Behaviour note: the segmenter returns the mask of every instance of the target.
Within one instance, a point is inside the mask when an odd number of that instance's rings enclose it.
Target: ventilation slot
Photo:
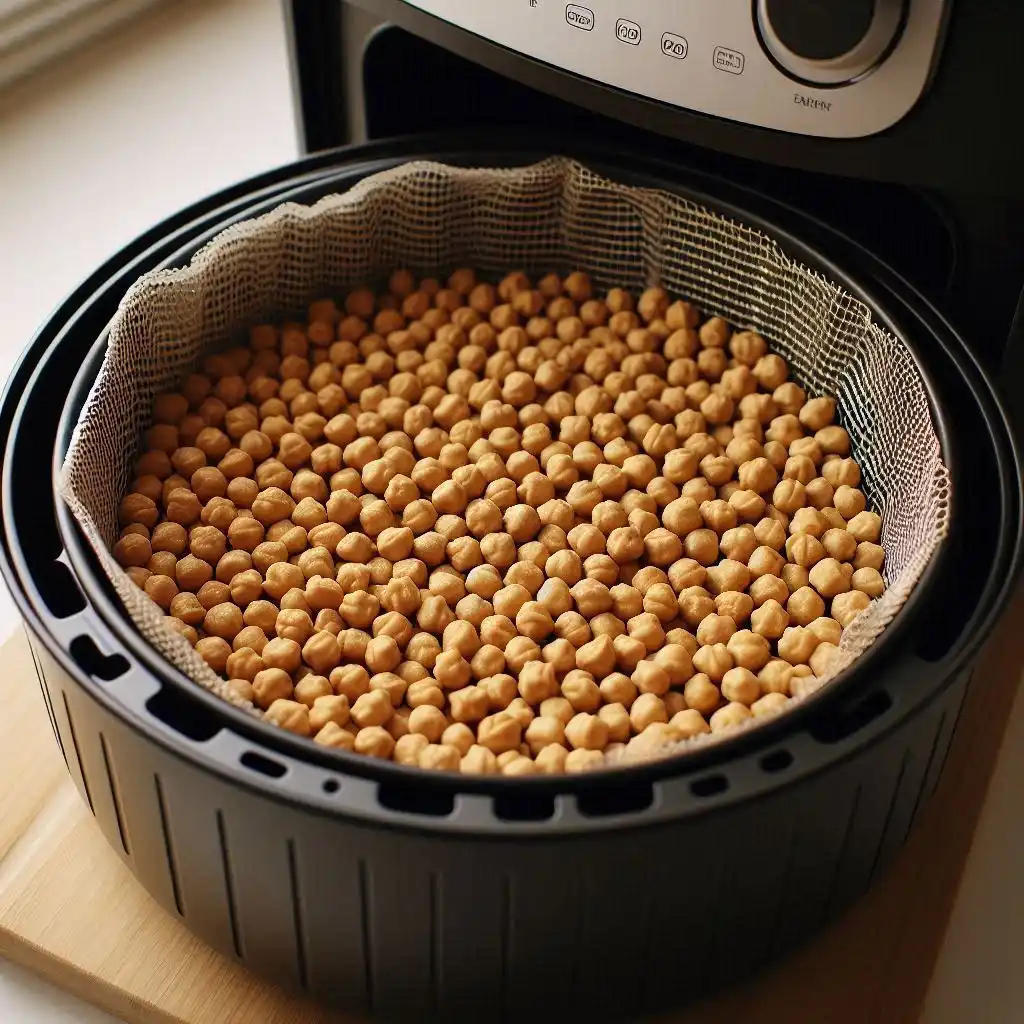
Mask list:
[[[295,934],[296,948],[297,968],[300,984],[303,989],[308,989],[309,983],[307,959],[305,949],[306,945],[302,911],[302,896],[299,885],[294,841],[289,839],[287,843],[287,850],[291,890],[293,910],[293,921]]]
[[[233,880],[233,875],[223,815],[219,809],[216,813],[216,822],[221,851],[222,865],[228,908],[229,920],[233,946],[236,955],[239,959],[243,958]]]
[[[792,765],[794,761],[793,757],[788,750],[783,749],[772,752],[761,759],[760,764],[761,769],[767,773],[775,773],[783,771]]]
[[[183,917],[184,913],[180,885],[168,821],[168,814],[162,786],[158,775],[154,775],[154,781],[162,833],[164,839],[165,849],[174,902],[178,915]]]
[[[117,824],[120,841],[125,855],[130,857],[130,848],[124,818],[121,800],[116,780],[108,745],[104,736],[101,732],[99,736],[102,753]]]
[[[146,702],[146,709],[159,720],[186,738],[201,742],[209,741],[221,731],[221,724],[214,714],[190,699],[173,687],[166,686]]]
[[[403,783],[382,783],[378,789],[378,802],[384,807],[393,811],[435,817],[445,817],[451,815],[454,809],[454,795],[428,785]]]
[[[577,796],[577,805],[581,813],[589,817],[605,817],[642,812],[652,805],[654,799],[653,786],[649,783],[632,783],[628,785],[617,785],[584,791]]]
[[[690,788],[693,795],[700,798],[706,798],[718,795],[727,791],[729,787],[728,779],[722,774],[703,777],[692,782]]]
[[[109,682],[125,674],[130,666],[126,658],[119,654],[105,655],[98,648],[92,638],[86,635],[75,637],[70,646],[70,652],[77,665],[91,677],[102,681]]]
[[[65,619],[86,609],[86,601],[70,569],[61,561],[55,560],[41,563],[33,574],[33,580],[48,609],[56,619]]]
[[[555,812],[555,800],[552,794],[522,792],[520,793],[502,793],[494,799],[494,814],[498,819],[508,821],[542,821],[551,819]]]
[[[246,751],[240,756],[240,761],[243,766],[271,778],[280,778],[286,774],[288,768],[279,762],[266,757],[254,751]]]
[[[810,729],[810,733],[815,740],[824,744],[835,744],[853,735],[886,713],[892,706],[892,700],[888,693],[878,689],[849,709],[838,715],[817,723]]]

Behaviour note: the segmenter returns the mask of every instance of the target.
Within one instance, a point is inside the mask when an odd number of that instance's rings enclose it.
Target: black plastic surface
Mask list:
[[[110,843],[155,898],[205,940],[259,973],[349,1009],[416,1020],[631,1019],[733,983],[807,939],[866,889],[900,846],[939,778],[977,651],[1005,603],[1020,566],[1021,470],[1001,413],[967,349],[929,305],[858,247],[776,204],[738,201],[767,210],[862,280],[875,305],[913,339],[931,375],[937,402],[959,409],[950,452],[969,451],[960,468],[959,530],[922,613],[869,680],[839,690],[803,721],[796,715],[705,764],[590,782],[555,792],[508,785],[478,791],[459,785],[449,805],[445,786],[404,774],[358,773],[352,758],[322,763],[210,710],[139,650],[122,615],[110,612],[94,568],[62,551],[73,531],[38,509],[51,483],[39,470],[60,449],[58,395],[66,394],[132,277],[202,243],[212,229],[239,213],[222,197],[186,214],[108,264],[54,314],[15,370],[0,408],[2,546],[0,565],[26,620],[49,714],[72,776]],[[463,139],[380,145],[331,158],[346,167],[338,181],[420,154],[484,162],[516,154],[487,153]],[[658,177],[670,184],[693,180],[677,168],[638,164],[626,173]],[[261,179],[261,187],[290,188],[288,169]],[[919,653],[941,631],[946,649]],[[31,502],[19,483],[32,474]]]
[[[783,45],[794,54],[809,60],[828,60],[838,58],[852,51],[865,37],[872,23],[879,0],[764,0],[765,20]]]

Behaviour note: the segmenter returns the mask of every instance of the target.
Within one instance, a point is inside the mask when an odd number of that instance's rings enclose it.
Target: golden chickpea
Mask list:
[[[703,715],[709,715],[721,704],[721,695],[719,689],[706,674],[698,673],[690,678],[684,686],[683,695],[688,707],[695,710]]]
[[[816,591],[808,586],[800,588],[791,595],[786,605],[786,609],[791,621],[801,626],[806,626],[825,613],[825,603]]]
[[[698,672],[706,675],[714,682],[720,682],[727,671],[734,666],[734,660],[726,645],[720,643],[699,648],[692,658],[693,666]]]
[[[385,759],[389,758],[393,752],[396,741],[385,729],[379,726],[369,726],[359,730],[355,737],[354,748],[355,752],[367,756]]]
[[[277,699],[290,699],[293,694],[293,682],[289,673],[279,668],[265,668],[258,672],[252,681],[255,705],[266,711]]]
[[[842,564],[832,558],[826,558],[819,561],[809,572],[809,582],[820,595],[825,598],[831,598],[850,590],[850,579],[842,569]]]
[[[564,745],[565,739],[565,723],[559,718],[540,715],[532,720],[525,731],[524,740],[534,757],[541,752],[544,748],[552,744]]]
[[[609,736],[609,729],[607,723],[598,716],[583,711],[573,717],[568,724],[564,726],[564,737],[573,749],[592,750],[602,750],[607,744]]]
[[[303,704],[287,699],[276,699],[265,712],[265,719],[275,725],[286,730],[302,736],[311,736],[311,729],[309,719],[309,709]]]
[[[518,692],[527,702],[533,705],[537,705],[558,693],[558,684],[554,665],[546,662],[538,661],[532,661],[525,664],[519,673]]]
[[[771,656],[769,641],[762,635],[750,630],[740,630],[732,635],[729,639],[726,646],[729,653],[733,659],[735,666],[751,670],[755,672],[761,669],[769,660]]]
[[[368,691],[357,697],[351,707],[351,717],[355,724],[362,730],[374,726],[382,726],[389,721],[393,713],[393,706],[386,691],[382,689]]]
[[[838,650],[837,646],[827,641],[822,641],[811,656],[809,664],[814,675],[821,681],[829,676],[834,656]]]
[[[478,743],[496,755],[509,751],[514,751],[518,749],[522,734],[522,727],[520,723],[512,714],[502,711],[483,719],[478,726]]]
[[[208,634],[228,640],[232,640],[243,627],[243,618],[242,611],[236,605],[229,603],[222,603],[214,606],[206,612],[203,622],[203,628]]]

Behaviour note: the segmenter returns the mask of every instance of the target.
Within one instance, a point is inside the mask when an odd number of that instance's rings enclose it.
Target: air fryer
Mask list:
[[[186,209],[124,249],[80,286],[39,330],[11,377],[0,409],[2,570],[24,617],[48,713],[71,776],[114,850],[161,905],[210,944],[258,973],[344,1008],[415,1019],[515,1019],[524,1014],[633,1018],[730,985],[810,938],[867,890],[899,849],[939,780],[967,688],[986,684],[971,669],[1014,589],[1021,560],[1021,468],[1005,397],[1021,385],[1018,307],[1024,276],[1022,189],[1004,152],[1015,84],[1001,75],[1024,26],[1024,12],[1007,3],[976,8],[928,0],[838,3],[833,25],[815,20],[815,3],[632,4],[628,18],[605,0],[567,6],[546,0],[506,5],[518,20],[547,18],[525,38],[508,18],[485,19],[492,5],[459,0],[296,2],[289,9],[297,108],[310,156]],[[777,238],[789,255],[823,272],[864,302],[883,326],[908,340],[927,374],[955,488],[956,526],[912,610],[886,640],[883,655],[799,713],[689,755],[613,773],[532,780],[470,779],[336,757],[230,710],[175,671],[134,631],[42,464],[59,468],[79,411],[105,353],[105,328],[130,283],[147,270],[181,264],[225,226],[286,201],[311,202],[385,168],[424,157],[460,166],[520,166],[559,151],[622,181],[690,195]],[[883,119],[834,117],[889,66],[910,68]],[[628,70],[640,53],[682,82],[676,100],[645,97]],[[736,83],[767,81],[800,112],[757,112],[745,123]],[[613,73],[585,48],[599,38],[602,51],[622,55]],[[715,74],[734,91],[728,112],[716,105]],[[685,73],[698,61],[702,67],[686,108]],[[681,879],[682,864],[704,865],[699,885]]]

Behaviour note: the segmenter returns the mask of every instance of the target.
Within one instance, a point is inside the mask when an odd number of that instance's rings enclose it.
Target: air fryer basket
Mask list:
[[[132,630],[64,508],[46,508],[53,486],[37,472],[41,461],[60,462],[67,443],[59,421],[74,418],[74,394],[66,411],[46,397],[75,390],[80,401],[103,352],[97,340],[131,277],[195,250],[227,218],[244,215],[242,193],[234,210],[196,209],[193,227],[108,265],[46,324],[12,377],[0,414],[4,458],[4,571],[26,619],[47,706],[72,776],[112,845],[151,893],[202,938],[255,970],[333,1002],[382,1014],[489,1019],[563,1012],[621,1019],[728,984],[808,936],[860,894],[895,851],[939,778],[977,649],[1002,607],[1019,565],[1020,471],[999,407],[962,343],[934,313],[865,253],[794,214],[748,194],[730,214],[749,223],[770,209],[770,231],[795,257],[817,265],[872,307],[880,321],[914,340],[936,386],[936,407],[958,410],[949,458],[964,525],[947,546],[946,560],[919,588],[921,599],[870,654],[870,671],[856,671],[793,715],[687,758],[610,775],[551,780],[527,787],[423,775],[327,755],[233,712],[168,668]],[[283,171],[276,186],[284,192],[290,175],[307,174],[291,195],[304,201],[414,156],[461,164],[528,163],[537,152],[466,150],[464,140],[411,141],[334,154],[338,171],[309,184],[310,164]],[[695,176],[636,159],[608,172],[622,179],[681,191]],[[872,284],[868,291],[786,233],[784,223],[836,254]],[[607,168],[591,149],[557,146]]]

